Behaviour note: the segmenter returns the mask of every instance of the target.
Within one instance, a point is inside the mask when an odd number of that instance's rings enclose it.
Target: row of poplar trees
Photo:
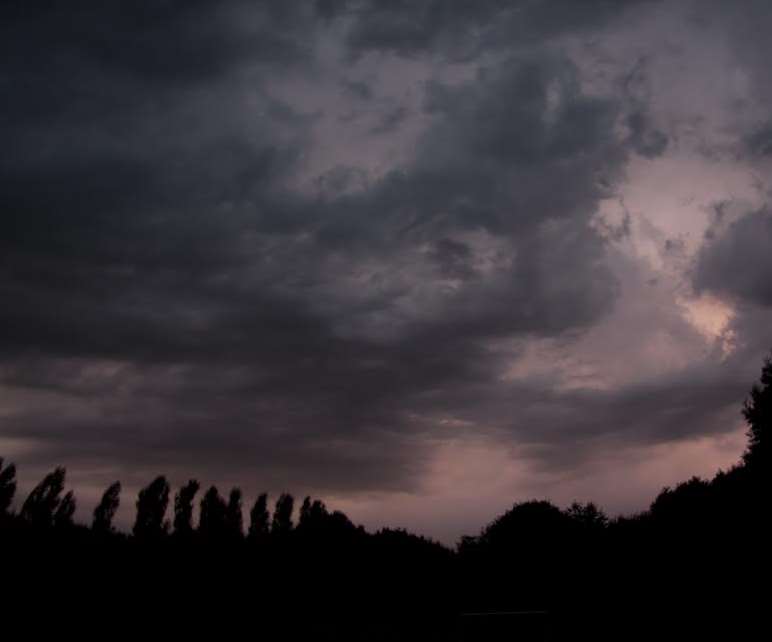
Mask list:
[[[192,479],[178,489],[174,497],[172,525],[166,517],[171,493],[170,485],[164,476],[159,476],[139,492],[136,504],[136,517],[132,532],[136,538],[149,540],[161,538],[171,533],[178,537],[189,537],[195,534],[207,538],[244,538],[242,491],[238,488],[232,488],[226,501],[215,486],[210,487],[202,496],[197,527],[193,525],[194,503],[200,489],[199,481]],[[65,492],[66,469],[59,467],[47,475],[31,492],[24,502],[17,517],[23,523],[36,528],[64,528],[74,526],[74,516],[77,504],[72,490]],[[247,537],[257,539],[270,535],[282,536],[293,530],[292,516],[294,507],[294,497],[284,492],[277,498],[272,517],[269,512],[267,494],[263,493],[257,498],[249,513],[250,520]],[[91,528],[96,533],[107,535],[116,532],[113,521],[120,504],[121,483],[117,480],[106,489],[94,510]],[[11,508],[17,486],[15,464],[4,465],[0,457],[0,516],[12,517]],[[330,515],[321,501],[306,497],[300,510],[299,527],[305,526]]]

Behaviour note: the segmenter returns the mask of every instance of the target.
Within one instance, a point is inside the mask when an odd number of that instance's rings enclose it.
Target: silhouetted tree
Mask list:
[[[68,527],[73,525],[73,520],[76,509],[76,502],[73,491],[68,491],[62,499],[54,514],[53,521],[55,527]]]
[[[165,518],[169,500],[170,488],[165,476],[159,476],[146,487],[139,491],[138,498],[136,504],[137,512],[133,532],[138,539],[149,540],[159,539],[168,532],[169,525]]]
[[[117,480],[105,490],[99,503],[94,509],[93,514],[92,529],[96,532],[104,534],[113,532],[113,518],[119,506],[120,502],[121,483]]]
[[[569,549],[575,529],[570,517],[548,501],[528,501],[517,504],[486,527],[474,542],[464,541],[464,551],[489,559],[495,559],[497,565],[513,573],[516,568],[521,577],[521,581],[536,596],[548,590],[548,578],[553,571],[569,561],[573,552]]]
[[[298,529],[303,528],[307,526],[310,520],[311,506],[311,500],[310,496],[306,496],[304,499],[299,512],[298,523]]]
[[[242,491],[238,488],[234,487],[230,492],[228,504],[226,510],[226,526],[229,536],[236,538],[243,538]]]
[[[702,527],[713,511],[712,492],[710,483],[695,476],[685,482],[681,482],[673,489],[665,487],[656,498],[650,508],[650,516],[661,525],[676,526],[680,529],[688,528],[695,529]]]
[[[64,489],[66,472],[64,467],[58,467],[44,478],[31,492],[23,504],[20,514],[22,519],[37,527],[48,527],[53,525],[54,517],[61,502],[61,494]]]
[[[274,511],[271,530],[272,534],[279,536],[284,536],[291,532],[293,527],[292,520],[292,514],[294,506],[294,499],[291,494],[283,493],[277,500]]]
[[[760,382],[752,387],[750,394],[744,405],[743,414],[749,426],[748,433],[749,443],[746,451],[743,456],[744,463],[749,467],[769,472],[770,442],[772,431],[772,357],[766,357],[764,363],[761,375]]]
[[[3,467],[3,459],[0,457],[0,517],[8,513],[14,498],[17,486],[16,479],[16,469],[14,464],[9,464]]]
[[[179,536],[188,537],[193,531],[193,526],[192,522],[193,514],[193,501],[200,487],[199,483],[196,479],[191,479],[179,489],[175,496],[174,503],[174,533]]]
[[[492,546],[510,548],[514,542],[525,546],[540,547],[563,532],[570,520],[557,507],[547,501],[529,501],[516,504],[509,510],[484,529],[480,537],[481,541]]]
[[[566,513],[575,523],[583,528],[590,529],[602,529],[606,527],[608,523],[608,519],[604,512],[591,502],[584,504],[574,502],[569,508]]]
[[[270,517],[267,507],[267,493],[262,493],[256,500],[250,512],[250,523],[248,535],[250,539],[256,540],[265,536],[269,533]]]
[[[304,500],[300,510],[297,527],[299,531],[306,531],[319,530],[325,527],[329,514],[324,503],[320,500],[312,500],[308,495]]]
[[[200,509],[200,514],[198,530],[201,535],[209,539],[216,539],[222,537],[227,531],[226,521],[227,507],[225,502],[220,495],[216,487],[212,485],[201,500]]]

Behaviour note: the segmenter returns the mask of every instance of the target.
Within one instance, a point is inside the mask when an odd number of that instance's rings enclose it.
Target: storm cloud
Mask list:
[[[772,224],[772,218],[767,211],[749,213],[730,224],[728,229],[711,242],[704,246],[699,256],[695,276],[695,283],[697,287],[711,290],[724,295],[733,296],[764,306],[772,306]]]
[[[580,476],[605,452],[692,441],[736,431],[739,404],[761,356],[751,352],[767,339],[736,300],[771,307],[770,219],[762,208],[724,225],[705,220],[683,229],[660,229],[656,213],[636,204],[631,190],[677,154],[692,153],[695,163],[739,153],[749,175],[765,169],[758,120],[743,117],[733,123],[733,148],[706,119],[687,135],[685,105],[663,99],[672,80],[660,62],[681,54],[648,37],[669,14],[683,20],[696,44],[709,38],[697,4],[691,12],[667,2],[479,2],[227,2],[169,1],[142,10],[128,2],[3,3],[0,35],[2,234],[0,238],[0,447],[33,473],[62,462],[87,486],[123,476],[130,486],[159,471],[273,490],[305,491],[346,499],[402,493],[419,496],[431,481],[443,444],[483,438],[542,470]],[[748,49],[737,45],[727,55],[735,67],[750,70]]]

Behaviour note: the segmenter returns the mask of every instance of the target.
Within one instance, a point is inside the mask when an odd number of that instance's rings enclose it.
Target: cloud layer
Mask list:
[[[312,4],[167,1],[144,11],[124,2],[3,4],[0,129],[6,152],[0,159],[3,233],[0,237],[0,447],[32,472],[63,462],[89,488],[121,475],[131,485],[160,470],[270,490],[291,489],[392,508],[395,495],[426,496],[449,444],[479,443],[508,452],[512,466],[578,480],[616,448],[636,461],[659,445],[713,439],[738,430],[737,409],[768,340],[772,235],[767,211],[766,92],[753,45],[736,38],[737,22],[722,17],[726,7],[664,2],[535,2],[482,2],[462,8],[442,2],[319,2]],[[713,72],[690,54],[690,46],[719,52],[744,109],[713,95],[693,95],[705,113],[698,118],[673,87],[683,74],[697,90]],[[689,194],[676,175],[641,199],[642,185],[669,162],[690,176]],[[712,172],[729,176],[730,161],[746,192],[698,184]],[[675,20],[687,37],[679,50],[661,24]],[[767,20],[763,5],[747,5]]]

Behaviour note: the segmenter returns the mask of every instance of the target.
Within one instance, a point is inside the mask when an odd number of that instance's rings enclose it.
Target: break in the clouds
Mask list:
[[[133,488],[158,472],[242,485],[249,491],[285,489],[324,496],[371,524],[398,521],[450,540],[516,499],[532,496],[605,500],[612,510],[635,510],[663,483],[730,464],[740,453],[739,405],[770,343],[772,296],[769,129],[772,93],[766,69],[771,12],[764,3],[635,1],[409,2],[163,2],[140,8],[126,1],[3,4],[0,34],[2,232],[0,239],[0,451],[18,463],[27,486],[46,468],[64,463],[85,496],[117,477]]]

